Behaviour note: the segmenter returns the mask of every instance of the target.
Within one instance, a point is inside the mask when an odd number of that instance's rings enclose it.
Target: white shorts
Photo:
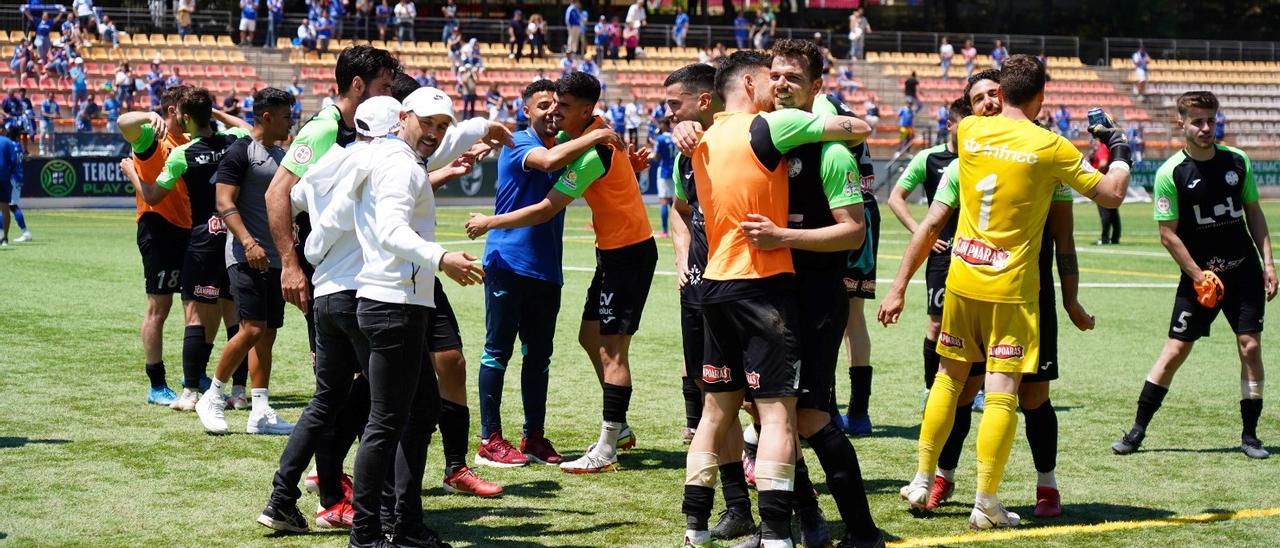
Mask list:
[[[256,31],[256,19],[251,19],[241,18],[239,26],[239,30],[242,32],[252,32]]]
[[[659,198],[674,198],[674,189],[672,179],[669,178],[657,177],[657,194]]]
[[[1139,69],[1135,69],[1135,74],[1137,81],[1142,82],[1146,82],[1148,79],[1148,73],[1146,69],[1137,68]]]

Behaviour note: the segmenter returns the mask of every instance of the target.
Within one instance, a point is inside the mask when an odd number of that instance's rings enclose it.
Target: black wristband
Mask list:
[[[1118,143],[1110,145],[1109,150],[1112,162],[1119,161],[1124,163],[1127,165],[1132,165],[1130,148],[1128,143]]]

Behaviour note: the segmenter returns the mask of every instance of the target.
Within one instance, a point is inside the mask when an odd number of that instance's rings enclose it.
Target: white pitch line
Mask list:
[[[1178,284],[1172,283],[1108,283],[1098,282],[1096,283],[1084,282],[1079,284],[1079,287],[1084,288],[1125,289],[1165,289],[1176,288]],[[562,270],[571,272],[594,273],[595,267],[564,266]],[[654,275],[669,276],[674,276],[676,273],[672,271],[657,270]],[[925,284],[925,280],[918,279],[914,279],[909,282],[913,285],[921,285]],[[877,279],[877,284],[891,284],[893,279]],[[1060,284],[1055,284],[1055,286],[1060,286]]]

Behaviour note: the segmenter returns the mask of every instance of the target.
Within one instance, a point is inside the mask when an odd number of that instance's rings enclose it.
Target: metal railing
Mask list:
[[[1251,61],[1280,61],[1276,42],[1263,42],[1216,40],[1160,39],[1126,38],[1107,37],[1103,39],[1104,56],[1109,64],[1113,55],[1125,60],[1140,47],[1144,47],[1148,54],[1155,59],[1218,60]]]
[[[980,53],[988,53],[994,46],[994,41],[999,39],[1011,54],[1019,53],[1036,55],[1042,52],[1049,56],[1068,56],[1079,57],[1081,49],[1080,38],[1072,36],[1043,36],[999,34],[948,33],[889,31],[875,31],[867,34],[865,39],[866,51],[879,51],[937,53],[943,37],[947,37],[959,55],[965,40],[972,40]],[[846,37],[840,36],[838,42],[843,42],[846,51],[849,43]]]

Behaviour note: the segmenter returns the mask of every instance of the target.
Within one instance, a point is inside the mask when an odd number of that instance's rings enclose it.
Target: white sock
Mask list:
[[[604,421],[602,423],[601,432],[594,450],[597,455],[607,458],[613,457],[616,453],[616,446],[618,437],[622,427],[623,423],[616,422]]]
[[[793,544],[791,539],[762,539],[760,546],[763,548],[791,548]]]
[[[976,504],[985,508],[993,508],[1000,503],[996,494],[988,494],[980,492],[976,492],[975,501]]]
[[[224,392],[225,383],[215,378],[211,380],[209,391],[216,395],[222,395]]]
[[[711,539],[710,534],[708,530],[696,531],[688,529],[685,536],[694,544],[703,544],[708,543]]]
[[[955,473],[955,469],[949,470],[938,468],[936,470],[936,475],[941,476],[948,481],[954,482]]]
[[[259,415],[266,412],[270,409],[268,398],[268,388],[252,388],[251,393],[252,413],[255,415]]]
[[[915,476],[911,482],[912,485],[922,485],[926,487],[930,485],[931,478],[927,475],[922,473],[917,472]]]
[[[1057,489],[1056,478],[1054,470],[1049,472],[1037,473],[1037,486],[1042,486]]]

